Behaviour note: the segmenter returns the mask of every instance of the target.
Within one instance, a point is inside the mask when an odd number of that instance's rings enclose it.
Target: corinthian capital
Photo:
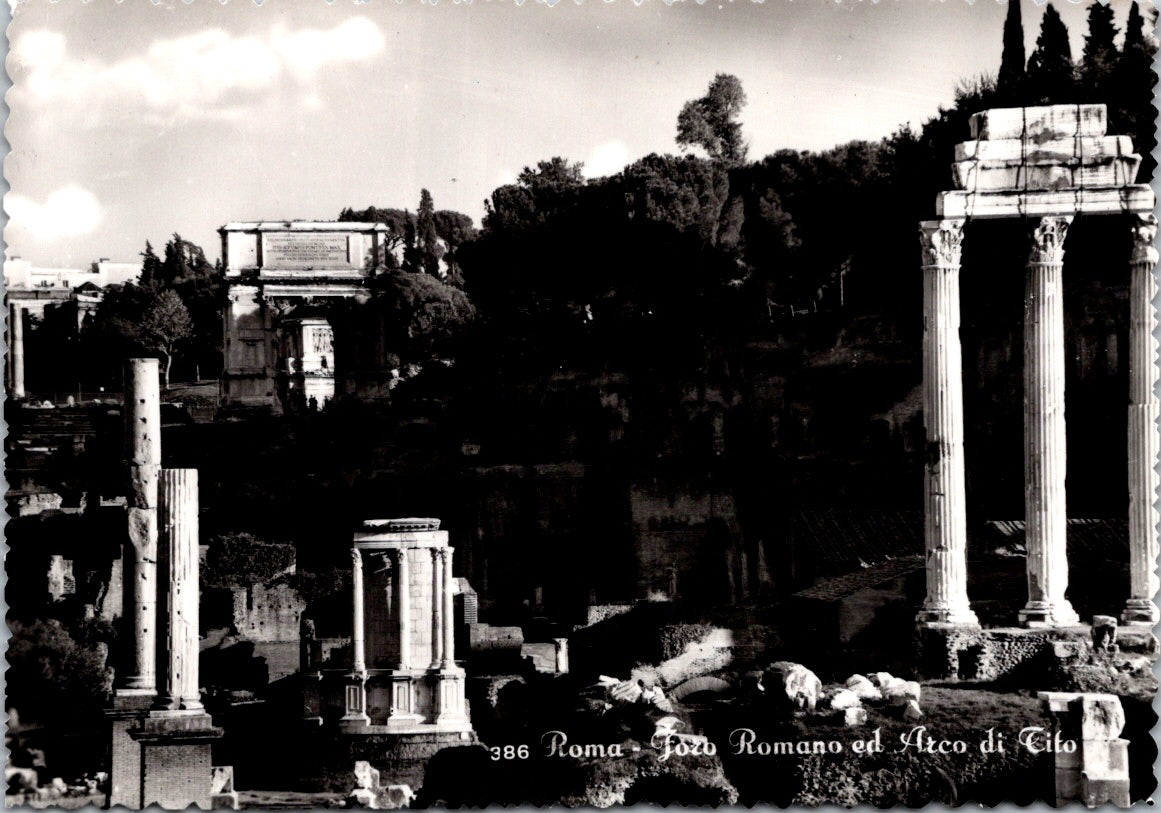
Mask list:
[[[924,221],[920,223],[920,229],[922,264],[926,266],[959,266],[961,261],[961,248],[963,236],[963,220],[942,220],[940,221]]]
[[[1158,261],[1158,251],[1154,246],[1158,229],[1158,218],[1151,213],[1146,214],[1136,214],[1132,216],[1131,224],[1132,242],[1131,262],[1147,262],[1155,265]]]
[[[1058,264],[1063,263],[1064,255],[1064,245],[1068,229],[1072,221],[1072,216],[1043,217],[1037,226],[1033,229],[1030,249],[1029,263],[1045,263]]]

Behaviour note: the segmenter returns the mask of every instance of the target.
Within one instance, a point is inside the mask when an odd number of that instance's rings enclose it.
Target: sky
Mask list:
[[[217,228],[229,221],[335,219],[345,206],[416,208],[423,187],[431,191],[437,209],[458,209],[480,222],[485,200],[497,186],[513,182],[522,168],[558,155],[585,164],[586,175],[599,178],[649,153],[676,153],[676,118],[684,102],[702,96],[716,72],[735,74],[749,98],[741,120],[754,160],[782,148],[818,150],[851,140],[884,138],[907,121],[917,126],[951,100],[958,81],[999,68],[1006,5],[993,0],[734,0],[640,0],[422,2],[418,0],[192,0],[24,1],[13,4],[10,39],[5,212],[5,253],[47,267],[84,267],[98,258],[135,262],[148,239],[159,249],[175,231],[203,247],[211,260],[221,254]],[[1072,34],[1074,57],[1082,51],[1087,5],[1056,2]],[[1032,52],[1044,6],[1023,0],[1026,51]],[[1128,0],[1113,0],[1118,27],[1123,30]]]

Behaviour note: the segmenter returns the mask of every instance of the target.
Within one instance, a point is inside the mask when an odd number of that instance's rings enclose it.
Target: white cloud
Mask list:
[[[629,163],[631,157],[627,146],[618,139],[600,144],[594,148],[585,162],[583,170],[586,177],[591,178],[598,178],[614,174],[623,169],[625,165]]]
[[[101,222],[103,215],[101,206],[96,196],[87,190],[76,185],[70,185],[52,191],[43,202],[37,202],[25,196],[11,193],[4,199],[4,205],[10,219],[9,227],[26,231],[35,239],[41,242],[53,242],[82,236],[93,232]]]
[[[318,71],[327,66],[368,60],[384,50],[385,39],[378,26],[364,17],[353,17],[328,30],[274,28],[266,36],[235,36],[221,29],[208,29],[182,37],[155,41],[143,55],[110,63],[69,54],[65,36],[44,29],[25,33],[14,41],[7,63],[13,82],[12,97],[22,103],[74,114],[73,120],[86,125],[97,124],[102,113],[131,114],[136,111],[168,118],[220,118],[232,116],[231,109],[248,94],[273,90],[282,77],[290,77],[308,91]]]
[[[335,63],[365,60],[374,56],[384,49],[384,37],[380,30],[366,18],[354,17],[329,30],[307,28],[289,32],[282,30],[275,31],[271,44],[290,72],[303,80],[310,80],[320,68]]]

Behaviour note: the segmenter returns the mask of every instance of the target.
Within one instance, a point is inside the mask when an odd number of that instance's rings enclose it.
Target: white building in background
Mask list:
[[[22,398],[26,396],[24,383],[24,346],[26,334],[44,317],[46,309],[64,307],[75,302],[78,329],[86,313],[94,311],[103,297],[105,287],[140,281],[141,262],[114,262],[104,257],[90,264],[88,269],[38,267],[19,257],[11,257],[4,261],[5,298],[8,309],[8,338],[9,350],[5,372],[7,392],[11,397]]]
[[[90,282],[101,288],[111,285],[119,285],[140,280],[141,262],[113,262],[104,257],[90,264],[89,269],[38,267],[19,257],[14,257],[4,262],[4,277],[7,290],[63,290],[68,291]]]

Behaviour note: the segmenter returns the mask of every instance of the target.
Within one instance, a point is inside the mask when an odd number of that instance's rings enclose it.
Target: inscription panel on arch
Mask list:
[[[263,267],[315,269],[322,268],[343,269],[351,267],[349,235],[344,233],[335,234],[315,233],[271,233],[263,236]]]

